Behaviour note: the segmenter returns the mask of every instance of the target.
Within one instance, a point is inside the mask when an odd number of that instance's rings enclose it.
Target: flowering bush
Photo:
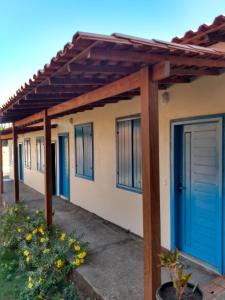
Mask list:
[[[20,298],[24,300],[42,299],[73,300],[80,299],[74,288],[72,283],[68,281],[68,276],[72,269],[78,267],[85,262],[87,251],[87,243],[82,242],[82,237],[78,237],[75,232],[68,235],[61,231],[60,227],[48,227],[45,221],[44,215],[41,210],[29,215],[26,211],[25,205],[19,205],[9,208],[1,218],[0,223],[0,245],[2,245],[0,249],[0,255],[4,255],[5,251],[14,251],[17,259],[18,268],[27,275],[26,283]]]

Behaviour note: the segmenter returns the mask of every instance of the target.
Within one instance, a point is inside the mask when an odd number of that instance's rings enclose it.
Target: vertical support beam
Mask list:
[[[155,299],[155,293],[161,282],[161,273],[159,265],[159,255],[161,250],[160,239],[160,203],[159,180],[159,135],[158,112],[158,83],[152,80],[152,73],[147,66],[141,70],[141,117],[142,139],[142,169],[143,191],[143,217],[144,239],[144,300],[151,300]]]
[[[17,128],[16,128],[14,123],[13,122],[12,131],[13,145],[14,169],[14,201],[15,203],[19,202],[19,183],[18,166],[18,146],[17,137],[18,139],[17,132]]]
[[[44,177],[45,183],[45,215],[48,226],[52,224],[52,182],[51,153],[51,121],[47,114],[47,110],[45,110],[44,113],[44,138],[45,156],[44,154],[45,160],[45,179]]]
[[[3,194],[4,192],[3,177],[3,152],[2,145],[3,143],[1,139],[0,140],[0,194]]]

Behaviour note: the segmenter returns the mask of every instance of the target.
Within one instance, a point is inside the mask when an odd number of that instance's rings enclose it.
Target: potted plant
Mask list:
[[[159,300],[203,300],[203,295],[197,284],[195,285],[188,282],[192,275],[193,274],[189,273],[185,273],[183,265],[179,261],[179,252],[176,248],[173,252],[165,251],[159,256],[160,258],[161,266],[166,268],[168,270],[171,280],[172,281],[162,284],[158,289],[156,293],[156,299]]]

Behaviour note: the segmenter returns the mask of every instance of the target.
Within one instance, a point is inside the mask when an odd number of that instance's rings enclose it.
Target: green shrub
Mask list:
[[[13,268],[17,268],[22,272],[28,275],[27,276],[23,291],[19,297],[24,300],[35,299],[54,299],[75,300],[79,298],[72,283],[68,279],[71,270],[78,267],[84,263],[87,253],[88,248],[87,243],[82,242],[82,237],[78,237],[75,232],[68,235],[61,231],[60,227],[48,227],[45,221],[44,215],[42,211],[37,211],[31,215],[27,213],[25,205],[21,204],[9,208],[1,218],[0,223],[0,255],[2,256],[9,251],[13,251],[15,256]]]

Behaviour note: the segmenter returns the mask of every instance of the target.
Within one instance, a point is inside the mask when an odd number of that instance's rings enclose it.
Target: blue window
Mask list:
[[[37,170],[41,172],[44,172],[45,168],[44,159],[44,137],[37,137],[36,140],[36,147],[37,163]]]
[[[86,124],[75,126],[75,150],[76,154],[75,163],[75,168],[76,176],[82,177],[88,179],[93,180],[94,176],[93,163],[93,126],[91,123],[87,124]]]
[[[30,169],[31,167],[31,143],[30,139],[25,139],[24,142],[24,157],[25,167]]]
[[[128,189],[137,192],[142,192],[142,177],[141,154],[141,120],[139,116],[136,117],[117,119],[117,187]]]

